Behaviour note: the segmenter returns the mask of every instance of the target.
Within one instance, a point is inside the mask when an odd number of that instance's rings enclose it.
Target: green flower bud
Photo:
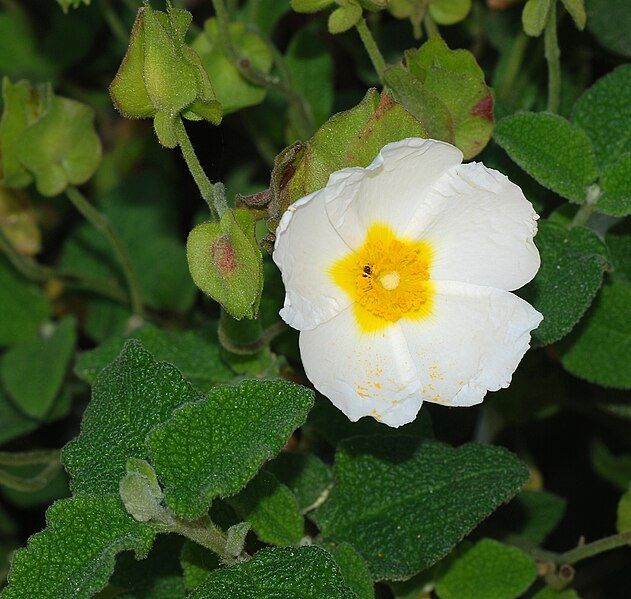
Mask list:
[[[50,87],[34,89],[26,82],[20,82],[14,86],[6,78],[3,83],[3,93],[5,105],[0,127],[0,147],[3,183],[10,187],[22,187],[34,180],[39,193],[46,196],[53,196],[63,192],[68,185],[81,185],[92,176],[99,164],[102,151],[100,141],[93,127],[94,113],[88,106],[70,99],[52,95]]]
[[[312,13],[317,12],[333,4],[336,0],[291,0],[291,6],[294,11],[301,13]]]
[[[169,148],[177,145],[173,126],[179,115],[191,120],[205,119],[214,124],[221,122],[222,114],[221,106],[217,100],[207,74],[197,53],[185,43],[185,35],[192,18],[188,10],[169,8],[167,13],[153,10],[147,5],[138,10],[131,35],[128,50],[110,87],[110,94],[117,109],[128,118],[155,118],[154,125],[160,142]]]
[[[221,304],[228,313],[236,319],[245,317],[254,318],[257,313],[263,286],[262,255],[257,243],[254,230],[255,221],[246,209],[226,210],[219,223],[211,222],[198,225],[190,233],[187,242],[187,255],[190,272],[195,284],[205,293]]]
[[[331,34],[337,34],[346,31],[356,25],[362,16],[362,8],[357,0],[338,0],[340,7],[333,11],[329,17],[328,22],[328,29]]]

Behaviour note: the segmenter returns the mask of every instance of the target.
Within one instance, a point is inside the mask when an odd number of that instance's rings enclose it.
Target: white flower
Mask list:
[[[294,202],[283,216],[277,230],[273,257],[281,271],[287,295],[280,316],[300,333],[300,350],[306,373],[313,384],[353,421],[368,415],[395,428],[414,420],[424,400],[451,406],[470,406],[481,402],[487,391],[508,387],[512,375],[529,346],[531,332],[543,318],[531,305],[510,292],[532,280],[540,265],[539,254],[533,242],[538,217],[520,189],[505,176],[479,163],[462,164],[462,154],[455,146],[439,141],[412,138],[386,145],[368,168],[347,168],[331,174],[326,187]]]

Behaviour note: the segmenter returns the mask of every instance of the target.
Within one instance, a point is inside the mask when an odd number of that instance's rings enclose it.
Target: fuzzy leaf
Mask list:
[[[322,494],[332,483],[332,475],[329,467],[317,457],[311,454],[281,453],[278,457],[266,465],[265,469],[272,473],[279,481],[291,489],[295,495],[300,509],[304,513],[319,499]]]
[[[210,572],[220,567],[219,559],[216,555],[205,548],[191,541],[185,540],[180,556],[186,589],[192,591],[202,584]]]
[[[339,567],[327,552],[314,546],[295,549],[285,548],[263,549],[247,562],[211,572],[202,584],[191,594],[190,599],[267,599],[273,596],[282,599],[299,598],[356,599],[356,595],[347,585]]]
[[[146,456],[145,440],[150,430],[170,417],[173,409],[185,403],[200,400],[203,396],[186,382],[176,368],[164,362],[156,362],[137,340],[127,342],[118,358],[100,374],[93,388],[92,399],[84,414],[80,435],[64,447],[62,459],[72,478],[72,487],[75,493],[119,493],[119,481],[126,473],[127,458],[142,458]]]
[[[494,137],[498,144],[504,148],[511,158],[543,186],[576,203],[583,203],[586,198],[588,185],[596,180],[597,174],[594,152],[589,138],[583,129],[570,123],[562,117],[548,113],[519,113],[500,120],[495,128]]]
[[[591,230],[579,227],[568,229],[562,225],[542,220],[535,241],[541,256],[541,267],[533,281],[519,293],[545,316],[538,329],[533,332],[533,337],[544,346],[559,340],[570,332],[590,306],[602,283],[604,270],[608,267],[607,248]]]
[[[614,216],[622,217],[631,213],[631,151],[621,157],[619,161],[605,168],[600,181],[600,185],[602,190],[602,194],[598,200],[597,205],[598,210]]]
[[[478,599],[480,589],[484,589],[484,599],[515,599],[523,594],[535,580],[537,573],[537,567],[533,559],[516,547],[507,546],[490,539],[484,539],[453,558],[436,583],[436,591],[440,599]]]
[[[443,25],[451,25],[459,22],[465,19],[470,12],[472,4],[471,0],[431,0],[429,7],[429,13],[436,23]]]
[[[148,438],[149,451],[158,476],[163,483],[166,501],[177,515],[186,518],[195,518],[202,515],[214,497],[231,495],[239,491],[256,474],[263,462],[279,452],[295,428],[302,424],[313,402],[313,393],[305,388],[285,381],[258,381],[248,380],[235,387],[219,387],[211,390],[207,397],[196,403],[187,405],[175,411],[169,420],[156,428]]]
[[[587,27],[605,49],[628,58],[631,57],[631,37],[627,34],[631,27],[631,4],[626,0],[586,0],[587,22]]]
[[[597,162],[601,171],[608,166],[618,162],[622,155],[631,151],[631,133],[629,126],[631,119],[631,65],[626,64],[618,67],[600,79],[593,85],[578,99],[573,108],[572,121],[586,131],[591,140],[595,153]]]
[[[546,491],[526,491],[521,492],[508,507],[514,506],[516,509],[509,512],[516,517],[510,519],[514,522],[520,523],[516,528],[515,532],[536,545],[541,544],[560,522],[565,512],[566,503],[564,499]]]
[[[168,362],[174,365],[190,383],[202,392],[206,392],[216,384],[229,381],[234,377],[233,372],[221,361],[220,348],[215,332],[208,330],[179,332],[162,330],[150,325],[145,325],[132,333],[129,337],[115,336],[95,349],[83,352],[79,355],[75,368],[76,375],[92,385],[101,371],[116,358],[124,346],[126,339],[138,339],[156,360]]]
[[[239,516],[251,525],[252,529],[259,539],[266,543],[280,546],[295,545],[299,543],[304,533],[304,521],[299,511],[296,498],[289,488],[279,482],[274,475],[262,469],[238,494],[231,497],[226,500]]]
[[[557,0],[528,0],[525,5],[522,14],[522,22],[525,33],[530,36],[536,37],[540,36],[547,23],[550,10],[551,2]]]
[[[2,594],[3,599],[78,599],[91,597],[105,586],[114,568],[114,560],[117,553],[126,550],[134,550],[139,558],[146,556],[153,542],[154,534],[149,526],[135,521],[124,509],[118,497],[110,496],[103,497],[79,496],[55,503],[47,512],[47,528],[30,539],[26,548],[17,552],[13,560],[9,577],[9,584]]]
[[[360,554],[348,543],[342,543],[337,545],[330,545],[325,547],[333,556],[340,569],[345,580],[351,590],[354,591],[358,599],[374,599],[375,595],[372,579],[367,564]]]
[[[631,388],[631,363],[628,358],[631,353],[631,318],[629,318],[629,308],[631,304],[631,284],[620,281],[606,284],[581,323],[563,342],[559,347],[560,356],[565,369],[576,376],[606,387],[612,387],[624,389]]]
[[[337,483],[326,503],[314,513],[326,541],[350,543],[367,561],[374,579],[405,579],[441,559],[468,533],[502,503],[513,496],[528,477],[528,470],[514,455],[501,448],[472,444],[453,449],[443,444],[428,440],[420,441],[412,437],[355,437],[341,443],[336,454],[334,473]]]

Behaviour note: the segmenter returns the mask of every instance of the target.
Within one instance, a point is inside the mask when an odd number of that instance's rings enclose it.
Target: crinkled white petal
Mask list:
[[[300,332],[300,348],[303,364],[307,375],[317,389],[324,395],[353,422],[367,415],[396,428],[414,420],[421,406],[420,384],[417,367],[410,358],[406,340],[398,323],[374,333],[361,332],[356,323],[353,308],[351,307],[312,330]]]
[[[328,215],[333,225],[348,244],[354,248],[360,247],[364,241],[367,229],[376,222],[389,226],[397,235],[402,235],[408,226],[411,217],[425,196],[440,177],[449,169],[461,163],[463,154],[456,147],[444,142],[429,139],[409,138],[398,142],[387,144],[367,168],[349,168],[333,173],[329,180],[329,185],[344,179],[354,181],[352,191],[347,189],[343,195],[337,197],[331,194],[326,198]]]
[[[415,212],[410,217],[405,234],[409,237],[430,242],[433,252],[430,277],[435,280],[451,280],[508,290],[519,289],[534,277],[540,266],[539,253],[533,241],[536,232],[538,215],[519,187],[502,174],[479,163],[470,163],[457,166],[445,172],[420,201]]]
[[[284,305],[280,312],[281,317],[291,326],[299,330],[310,329],[331,318],[349,306],[351,301],[347,294],[334,282],[329,273],[330,266],[351,251],[332,226],[325,211],[325,200],[328,195],[342,193],[345,186],[342,182],[313,193],[302,198],[290,206],[283,216],[277,229],[273,258],[281,272],[286,294]]]
[[[527,302],[507,291],[455,282],[436,282],[431,316],[417,321],[401,319],[399,324],[404,333],[411,356],[416,366],[421,387],[420,392],[422,400],[453,406],[470,406],[481,402],[488,390],[494,391],[508,386],[515,370],[530,345],[530,332],[538,326],[543,317]]]

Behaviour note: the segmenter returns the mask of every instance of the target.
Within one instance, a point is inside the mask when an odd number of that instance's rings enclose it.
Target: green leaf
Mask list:
[[[125,510],[117,497],[79,496],[55,503],[47,512],[47,528],[30,539],[27,547],[18,551],[13,558],[8,580],[9,584],[2,594],[3,599],[78,599],[90,597],[104,587],[114,568],[116,553],[127,550],[134,550],[138,558],[146,556],[153,542],[154,534],[149,526],[136,522]]]
[[[95,349],[81,353],[76,361],[75,371],[78,376],[90,384],[94,383],[98,374],[117,357],[122,349],[126,339],[138,339],[156,360],[168,362],[174,365],[190,383],[202,392],[206,392],[216,384],[226,382],[234,377],[233,373],[221,360],[219,343],[214,330],[166,331],[146,324],[132,333],[129,337],[117,336],[110,339]]]
[[[631,388],[631,365],[628,358],[631,351],[631,320],[629,316],[629,307],[631,303],[631,285],[620,281],[605,284],[596,300],[578,327],[558,346],[561,360],[566,370],[578,377],[599,385],[624,389]]]
[[[317,12],[333,4],[334,4],[335,0],[291,0],[291,6],[294,11],[301,13],[310,13]]]
[[[365,561],[357,551],[349,543],[343,543],[336,545],[329,545],[326,548],[333,556],[342,573],[344,579],[351,590],[354,591],[358,599],[374,599],[375,595],[372,579],[367,565]]]
[[[237,20],[242,21],[246,21],[254,24],[262,35],[270,37],[279,21],[290,9],[289,3],[285,2],[279,2],[276,0],[252,0],[242,7]]]
[[[356,595],[348,586],[338,566],[328,552],[314,546],[295,549],[288,548],[263,549],[247,562],[211,572],[202,585],[190,595],[191,599],[268,599],[273,596],[279,599],[293,599],[298,597],[336,599],[356,599]]]
[[[245,79],[229,58],[224,54],[218,32],[218,23],[214,17],[206,21],[204,25],[204,31],[197,36],[192,44],[193,49],[199,54],[204,68],[211,78],[217,98],[223,108],[224,114],[229,114],[245,107],[256,105],[263,101],[267,92],[266,88],[258,86]],[[269,48],[262,38],[248,30],[245,23],[233,22],[230,25],[230,36],[242,59],[249,61],[252,66],[263,73],[269,73],[273,63],[273,57]]]
[[[90,107],[70,99],[53,96],[48,105],[45,113],[21,134],[17,147],[17,157],[21,164],[34,176],[37,189],[43,196],[54,196],[63,192],[68,185],[79,185],[85,182],[93,175],[101,160],[101,143],[93,126],[94,112]]]
[[[357,24],[362,17],[362,8],[358,0],[336,0],[340,6],[333,11],[329,16],[328,23],[328,29],[331,34],[337,34],[345,32]]]
[[[0,347],[10,345],[27,340],[35,336],[39,328],[49,316],[51,311],[50,303],[37,286],[26,280],[16,273],[12,267],[6,262],[4,258],[0,258],[0,304],[2,308],[2,318],[0,318]]]
[[[547,23],[550,10],[551,2],[557,0],[528,0],[525,5],[522,14],[522,23],[525,33],[530,36],[536,37],[540,36]]]
[[[631,57],[631,38],[626,34],[631,28],[631,6],[627,0],[586,0],[587,20],[587,27],[605,49],[626,57]]]
[[[76,341],[75,322],[74,317],[64,317],[56,327],[46,331],[42,337],[22,342],[12,347],[5,353],[0,362],[0,381],[17,406],[27,415],[37,419],[43,418],[50,410],[60,390],[71,359]]]
[[[441,25],[451,25],[459,22],[465,19],[470,12],[472,4],[471,0],[431,0],[429,7],[429,12],[434,21]]]
[[[631,181],[631,152],[623,155],[618,162],[612,164],[605,169],[600,180],[600,185],[602,190],[602,194],[598,200],[597,205],[598,210],[614,216],[622,217],[631,214],[631,186],[628,181]]]
[[[608,257],[607,248],[592,231],[581,227],[569,229],[561,225],[547,221],[540,221],[539,228],[535,241],[541,256],[541,267],[533,281],[521,291],[520,295],[544,315],[544,319],[538,329],[533,332],[533,336],[541,345],[549,345],[567,335],[578,322],[591,304],[602,283],[604,271],[608,268]]]
[[[57,0],[58,4],[60,5],[64,12],[64,13],[68,13],[69,8],[78,8],[82,5],[86,5],[86,6],[90,4],[90,0]]]
[[[472,444],[453,449],[443,444],[428,440],[420,441],[411,437],[373,437],[355,437],[341,443],[337,451],[334,469],[336,484],[328,500],[314,513],[325,540],[333,542],[349,542],[367,561],[374,579],[405,579],[438,561],[481,521],[500,505],[515,494],[528,477],[527,468],[513,455],[502,448]]]
[[[178,516],[192,519],[202,515],[214,497],[231,495],[239,491],[256,473],[264,462],[280,451],[295,428],[302,424],[313,402],[313,393],[306,388],[284,381],[258,381],[248,380],[235,387],[220,387],[212,389],[206,398],[175,411],[170,419],[153,430],[148,439],[150,455],[158,475],[163,484],[167,503]]]
[[[118,358],[100,374],[93,388],[92,399],[85,411],[79,436],[63,449],[62,460],[72,478],[72,488],[75,493],[112,493],[118,496],[120,479],[126,474],[126,465],[128,458],[134,457],[142,459],[146,456],[145,440],[150,430],[170,417],[173,409],[185,403],[199,400],[202,396],[187,383],[176,368],[164,362],[156,362],[138,341],[132,340],[127,342]]]
[[[622,491],[626,491],[631,481],[631,454],[613,455],[605,444],[598,440],[592,443],[590,450],[590,459],[595,472],[604,479],[616,486]]]
[[[202,584],[210,572],[219,568],[220,565],[218,556],[207,549],[191,541],[185,540],[180,556],[181,565],[184,575],[185,586],[188,591],[193,591]]]
[[[403,436],[412,436],[418,439],[433,437],[432,427],[428,410],[421,410],[414,421],[399,428],[384,427],[373,418],[369,417],[362,418],[355,422],[351,422],[341,411],[336,408],[326,399],[318,398],[306,424],[305,428],[308,433],[324,440],[334,447],[344,440],[352,437],[374,435],[398,437]]]
[[[559,523],[565,513],[566,503],[564,499],[546,491],[531,491],[527,490],[521,492],[503,511],[504,520],[508,522],[512,531],[535,545],[540,545]]]
[[[182,570],[179,559],[182,543],[181,537],[160,535],[157,539],[148,557],[140,561],[136,560],[131,553],[126,552],[118,556],[114,573],[110,580],[110,587],[116,590],[116,599],[184,599],[186,594]]]
[[[303,536],[304,532],[304,521],[299,511],[296,498],[288,487],[280,483],[272,473],[262,470],[238,494],[231,497],[226,500],[239,516],[249,523],[260,540],[266,543],[283,546],[298,544]]]
[[[631,530],[631,486],[622,496],[618,504],[616,526],[618,532],[622,532]]]
[[[317,457],[312,454],[282,453],[276,458],[267,464],[265,469],[273,474],[280,482],[289,487],[296,497],[300,509],[302,513],[309,511],[322,495],[332,484],[332,475],[329,467]]]
[[[587,18],[586,15],[584,0],[561,0],[564,6],[567,11],[571,16],[577,28],[582,31],[585,27]]]
[[[436,591],[440,599],[478,599],[480,590],[484,589],[484,599],[514,599],[522,595],[534,581],[537,575],[537,567],[533,559],[516,547],[507,546],[490,539],[483,539],[467,550],[456,556],[436,582]]]
[[[614,280],[620,280],[631,283],[631,223],[625,224],[624,222],[619,226],[609,230],[606,235],[605,240],[608,247],[613,268],[611,275]]]
[[[572,121],[586,131],[591,140],[595,153],[597,162],[601,171],[615,163],[626,153],[631,151],[631,135],[628,124],[631,119],[631,65],[627,64],[618,67],[600,79],[593,85],[578,99],[573,108]]]
[[[287,68],[291,76],[292,87],[301,93],[308,103],[311,112],[317,127],[321,126],[330,116],[333,105],[334,96],[333,81],[333,59],[323,44],[319,30],[313,26],[301,28],[292,39],[287,50],[285,58]],[[296,116],[290,113],[290,117],[295,121]]]
[[[506,117],[498,122],[493,135],[498,144],[504,148],[511,158],[543,186],[576,203],[582,203],[586,200],[588,186],[597,178],[596,162],[593,149],[589,139],[584,130],[559,116],[548,113],[529,113],[525,112]]]

